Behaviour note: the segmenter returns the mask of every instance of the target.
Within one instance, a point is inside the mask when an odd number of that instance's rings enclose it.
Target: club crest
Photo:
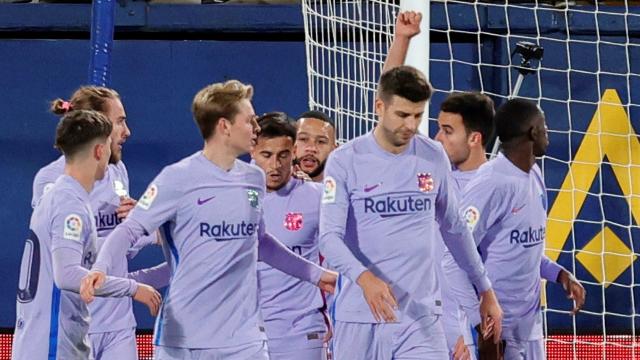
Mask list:
[[[247,198],[251,207],[256,208],[258,208],[259,204],[259,195],[257,191],[255,190],[247,190]]]
[[[418,173],[417,176],[418,188],[423,192],[430,192],[434,187],[434,181],[430,173]]]
[[[287,230],[292,231],[297,231],[302,229],[303,227],[303,213],[298,213],[290,212],[285,215],[284,224],[284,226]]]

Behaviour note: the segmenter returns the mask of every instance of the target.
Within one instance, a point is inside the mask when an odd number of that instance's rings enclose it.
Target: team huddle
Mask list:
[[[145,304],[156,318],[153,343],[155,359],[312,359],[545,359],[540,301],[541,279],[561,284],[578,312],[585,301],[585,291],[572,274],[544,255],[547,202],[545,184],[535,157],[544,156],[548,141],[544,115],[534,102],[512,98],[495,110],[491,98],[476,92],[450,94],[441,105],[435,141],[417,133],[433,89],[422,72],[403,64],[410,38],[419,32],[420,14],[405,11],[398,16],[395,36],[379,81],[375,103],[378,122],[374,130],[337,147],[335,121],[320,111],[308,111],[295,120],[278,111],[257,117],[252,106],[253,88],[236,80],[208,85],[195,95],[191,111],[204,141],[204,149],[162,169],[137,201],[130,197],[128,173],[122,159],[122,146],[131,135],[119,93],[109,88],[87,86],[79,88],[68,101],[54,100],[51,111],[62,116],[56,130],[55,146],[64,155],[36,173],[33,189],[33,213],[21,265],[13,353],[13,359],[137,359],[132,299]],[[166,261],[150,268],[129,272],[127,262],[145,246],[162,246]],[[485,148],[495,132],[502,148],[495,159],[487,160]],[[237,159],[250,153],[251,164]]]

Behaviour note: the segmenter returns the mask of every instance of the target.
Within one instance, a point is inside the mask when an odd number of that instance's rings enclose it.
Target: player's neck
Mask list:
[[[376,126],[373,132],[374,138],[377,144],[384,150],[393,154],[399,154],[405,151],[410,144],[410,141],[406,144],[399,146],[395,146],[392,142],[388,141],[384,134],[384,129],[380,126]]]
[[[461,171],[472,171],[478,169],[482,165],[487,162],[486,156],[483,149],[479,149],[478,151],[472,150],[469,155],[469,156],[465,161],[461,163],[456,165],[457,169]]]
[[[229,171],[233,166],[236,159],[239,155],[229,147],[210,139],[206,141],[203,150],[203,155],[210,161],[215,165],[225,171]]]
[[[513,163],[517,167],[528,174],[535,163],[536,160],[533,151],[532,146],[528,146],[521,144],[517,146],[509,146],[503,147],[503,153],[507,159]]]
[[[73,178],[90,194],[96,181],[95,175],[95,164],[88,164],[90,163],[79,161],[81,162],[66,163],[65,166],[64,173],[69,176]],[[94,169],[94,171],[90,171],[87,169]]]

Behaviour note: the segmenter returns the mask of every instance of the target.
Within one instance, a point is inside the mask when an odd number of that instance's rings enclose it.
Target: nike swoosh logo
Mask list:
[[[519,207],[515,207],[512,209],[512,213],[515,214],[517,213],[527,205],[525,204]]]
[[[214,194],[214,196],[204,199],[202,199],[198,198],[197,203],[198,205],[202,205],[215,198],[216,197]]]
[[[369,187],[365,185],[364,190],[364,192],[369,192],[375,189],[381,185],[379,184],[374,184],[376,185],[369,186]]]

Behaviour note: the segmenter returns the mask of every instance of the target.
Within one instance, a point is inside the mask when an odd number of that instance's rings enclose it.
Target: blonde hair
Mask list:
[[[253,87],[250,85],[246,85],[237,80],[230,80],[223,83],[217,83],[209,85],[201,90],[195,95],[192,106],[192,110],[194,118],[204,139],[206,139],[213,135],[220,118],[226,118],[233,122],[233,119],[238,112],[238,103],[243,100],[251,100],[253,93]]]
[[[96,86],[83,86],[76,90],[69,101],[66,101],[60,98],[56,99],[51,102],[50,111],[55,114],[62,115],[73,110],[92,110],[102,112],[106,112],[106,101],[109,99],[120,99],[120,95],[115,90],[104,87]]]

